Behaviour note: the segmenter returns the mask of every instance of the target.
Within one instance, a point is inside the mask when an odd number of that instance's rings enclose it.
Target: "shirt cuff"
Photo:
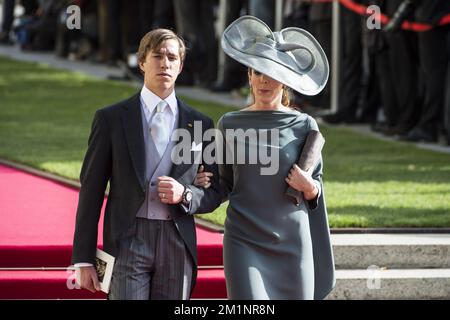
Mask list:
[[[192,205],[192,201],[189,202],[189,205],[187,205],[182,201],[181,200],[180,205],[181,207],[185,213],[189,214],[191,210]]]
[[[87,267],[93,266],[93,264],[89,263],[78,263],[74,264],[75,269],[76,268]]]

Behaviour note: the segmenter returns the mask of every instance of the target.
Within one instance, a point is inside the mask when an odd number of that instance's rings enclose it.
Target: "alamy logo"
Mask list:
[[[371,5],[367,7],[366,12],[369,15],[366,22],[366,25],[369,30],[372,30],[377,29],[377,30],[381,29],[381,18],[380,20],[381,14],[381,10],[379,6],[377,5]]]
[[[381,287],[381,268],[375,265],[372,265],[367,268],[367,270],[369,273],[367,280],[367,287],[369,290],[380,289]]]
[[[67,15],[66,21],[66,25],[69,30],[77,29],[77,30],[81,29],[81,11],[79,6],[75,5],[70,5],[72,6],[67,7],[66,11]]]
[[[66,269],[66,272],[68,276],[66,281],[66,285],[69,290],[80,289],[82,289],[81,288],[77,280],[77,271],[76,271],[69,267],[69,268]]]
[[[247,129],[225,129],[225,136],[220,130],[214,129],[209,129],[204,132],[202,132],[202,121],[195,121],[193,138],[189,130],[182,128],[174,130],[170,140],[176,142],[171,154],[171,159],[173,163],[177,165],[184,164],[211,164],[215,163],[220,164],[250,164],[261,165],[260,171],[261,175],[275,175],[279,170],[279,154],[280,150],[279,139],[280,134],[278,129],[265,130]],[[203,149],[203,144],[207,144],[204,148]]]

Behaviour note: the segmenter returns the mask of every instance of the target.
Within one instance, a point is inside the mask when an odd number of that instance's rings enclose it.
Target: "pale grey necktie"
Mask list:
[[[161,100],[156,107],[155,113],[152,118],[151,129],[151,134],[156,147],[158,151],[160,156],[162,157],[164,153],[168,143],[169,137],[169,124],[164,114],[164,110],[167,105],[168,107],[167,101]]]

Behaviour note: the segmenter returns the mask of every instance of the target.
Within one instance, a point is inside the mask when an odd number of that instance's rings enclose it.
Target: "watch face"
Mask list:
[[[186,195],[185,196],[186,201],[190,202],[192,199],[192,193],[191,191],[187,191]]]

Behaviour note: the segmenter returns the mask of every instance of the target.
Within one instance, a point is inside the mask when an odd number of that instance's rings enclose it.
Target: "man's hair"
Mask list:
[[[149,32],[141,39],[137,55],[139,63],[144,62],[147,56],[150,51],[158,51],[161,47],[162,43],[167,40],[177,40],[179,44],[179,54],[182,62],[184,61],[186,50],[185,44],[183,39],[171,30],[167,29],[159,28]]]

